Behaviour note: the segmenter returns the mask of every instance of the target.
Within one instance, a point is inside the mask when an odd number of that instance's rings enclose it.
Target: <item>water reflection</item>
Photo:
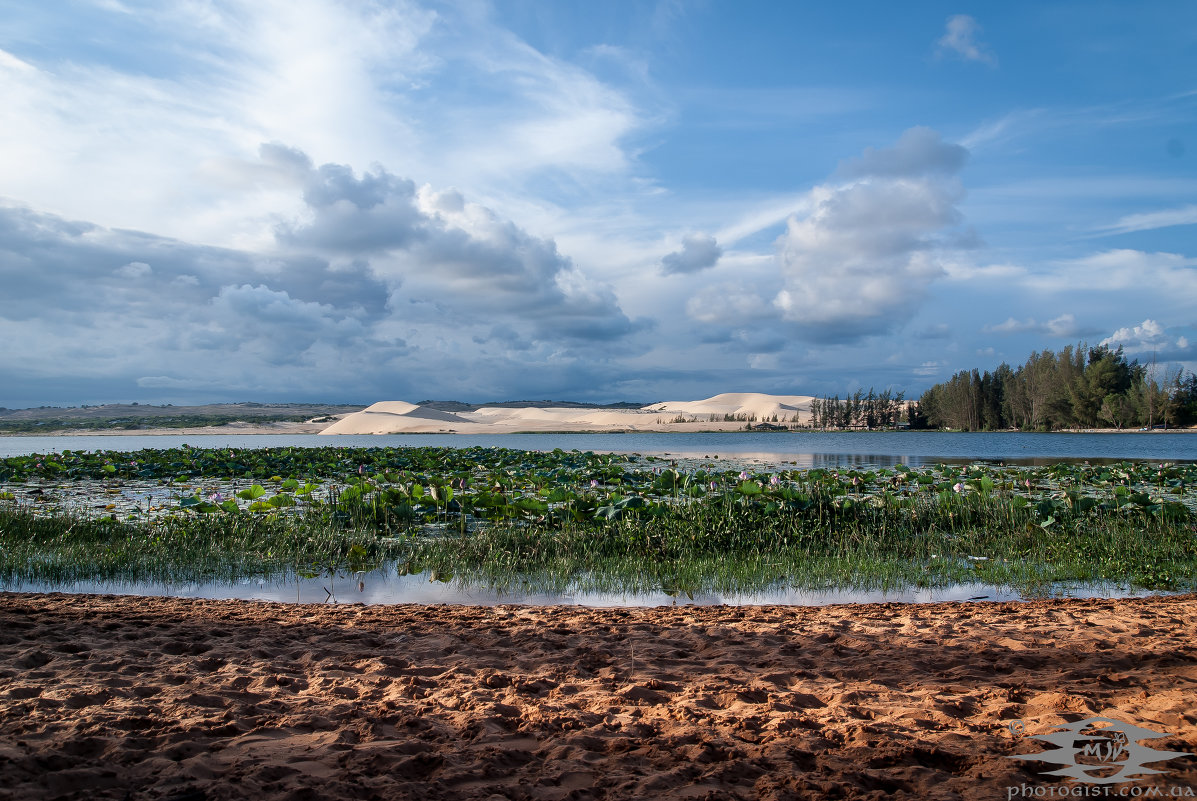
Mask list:
[[[450,578],[439,579],[429,572],[401,575],[392,564],[369,572],[326,574],[310,578],[281,577],[245,579],[238,582],[179,583],[86,581],[63,583],[24,581],[0,582],[0,592],[53,592],[268,601],[289,603],[440,604],[489,606],[502,604],[525,605],[571,605],[591,607],[648,607],[678,605],[787,605],[818,606],[834,604],[884,602],[925,603],[949,601],[1017,601],[1029,598],[1010,588],[974,583],[935,588],[910,588],[894,590],[776,588],[750,592],[687,592],[604,590],[555,591],[536,587],[533,583],[502,589],[474,585]],[[1055,597],[1138,597],[1157,594],[1116,585],[1055,586],[1047,593]]]
[[[134,450],[174,448],[178,446],[255,448],[278,447],[468,447],[477,446],[549,451],[555,449],[621,453],[669,454],[689,458],[730,458],[795,463],[799,466],[891,466],[900,462],[914,467],[941,462],[1002,461],[1007,463],[1036,464],[1065,461],[1141,459],[1175,461],[1197,461],[1197,433],[1167,432],[1127,433],[1066,433],[1036,434],[1009,432],[971,433],[909,432],[761,432],[671,433],[649,432],[584,434],[425,435],[331,436],[307,435],[172,435],[0,437],[0,457],[65,450]]]

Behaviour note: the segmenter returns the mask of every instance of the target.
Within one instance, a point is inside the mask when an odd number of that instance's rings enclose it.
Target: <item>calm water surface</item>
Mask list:
[[[1197,432],[1145,432],[1106,434],[949,433],[939,432],[770,432],[656,433],[652,432],[587,434],[419,435],[226,435],[185,436],[163,435],[18,437],[0,437],[0,457],[65,450],[107,450],[130,451],[181,446],[250,448],[343,446],[362,447],[402,446],[495,447],[548,451],[554,449],[665,455],[692,458],[720,458],[790,464],[804,467],[888,466],[900,463],[915,466],[945,462],[986,461],[1024,463],[1046,463],[1064,460],[1122,460],[1197,461]]]
[[[25,592],[58,592],[272,601],[288,603],[453,604],[488,606],[502,604],[531,605],[570,605],[596,607],[650,607],[672,605],[790,605],[817,606],[834,604],[885,602],[924,603],[948,601],[1002,601],[1025,600],[1024,596],[1009,588],[973,583],[932,589],[914,588],[904,590],[876,591],[846,588],[821,590],[780,589],[738,594],[642,592],[544,592],[532,587],[512,591],[469,586],[457,581],[435,581],[428,573],[400,575],[391,566],[367,573],[327,575],[310,579],[248,579],[235,583],[196,583],[170,584],[135,582],[75,582],[59,584],[43,582],[0,582],[0,591]],[[1153,594],[1116,585],[1080,587],[1055,587],[1051,594],[1056,597],[1135,597]]]

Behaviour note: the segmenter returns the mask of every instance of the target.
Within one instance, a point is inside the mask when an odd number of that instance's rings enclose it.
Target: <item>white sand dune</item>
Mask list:
[[[671,401],[650,405],[644,409],[669,413],[707,417],[711,415],[754,416],[759,420],[771,419],[774,415],[779,419],[792,420],[796,414],[809,415],[812,396],[788,395],[782,396],[757,393],[724,393],[704,400],[694,401]]]
[[[758,393],[725,393],[700,401],[672,401],[654,404],[640,409],[582,409],[570,407],[530,407],[524,408],[484,407],[468,412],[443,412],[400,401],[381,401],[360,412],[346,416],[319,433],[328,435],[349,434],[453,433],[474,434],[532,432],[688,431],[743,429],[746,420],[792,422],[808,420],[812,396],[762,394]]]
[[[420,409],[418,405],[401,401],[382,401],[374,404],[362,411],[374,413],[384,413],[400,415],[409,414]]]

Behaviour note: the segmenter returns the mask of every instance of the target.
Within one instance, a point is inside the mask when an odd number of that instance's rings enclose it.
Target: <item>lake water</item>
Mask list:
[[[787,588],[735,594],[712,593],[620,592],[550,592],[533,589],[505,590],[471,586],[455,581],[437,581],[428,573],[398,575],[392,566],[365,573],[288,580],[265,578],[246,579],[235,583],[74,582],[59,584],[26,581],[0,582],[0,591],[27,592],[60,592],[272,601],[288,603],[453,604],[488,606],[502,604],[529,605],[571,605],[597,607],[649,607],[673,605],[790,605],[817,606],[834,604],[883,602],[926,603],[949,601],[1014,601],[1027,599],[1010,588],[974,583],[935,588],[915,588],[887,591],[852,589],[807,590]],[[1117,585],[1052,588],[1053,597],[1136,597],[1152,594]]]
[[[354,447],[437,446],[462,447],[480,446],[549,451],[554,449],[668,455],[686,458],[719,458],[814,467],[886,466],[984,461],[1029,464],[1074,460],[1112,460],[1197,461],[1197,433],[1180,432],[1088,433],[953,433],[919,432],[749,432],[455,435],[215,435],[193,436],[151,435],[0,437],[0,457],[65,450],[106,450],[129,451],[180,446],[248,448],[346,446]]]

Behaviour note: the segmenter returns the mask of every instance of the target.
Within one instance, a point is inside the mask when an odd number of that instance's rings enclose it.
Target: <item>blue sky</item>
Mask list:
[[[1195,369],[1197,355],[1197,6],[1190,2],[965,3],[485,2],[9,0],[0,18],[0,340],[0,406],[118,401],[532,399],[681,400],[728,391],[828,394],[872,386],[917,394],[960,369],[1021,362],[1034,350],[1078,343],[1122,345],[1132,357]]]

